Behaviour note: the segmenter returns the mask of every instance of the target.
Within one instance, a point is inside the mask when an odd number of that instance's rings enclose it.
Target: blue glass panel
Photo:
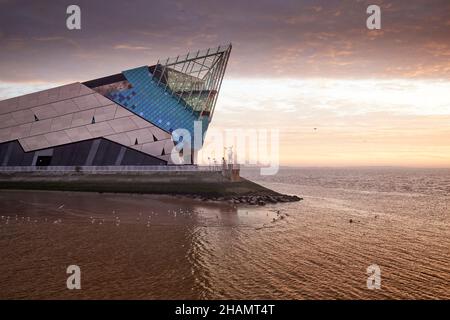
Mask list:
[[[152,76],[147,66],[136,68],[122,72],[126,78],[132,85],[132,89],[125,89],[118,92],[111,93],[109,96],[112,100],[123,106],[135,114],[139,115],[160,128],[170,133],[175,129],[182,128],[188,130],[193,138],[194,135],[194,121],[201,121],[202,125],[203,133],[207,130],[209,122],[206,116],[199,120],[199,112],[194,112],[190,109],[185,107],[182,103],[178,101],[178,97],[173,96],[166,91],[163,86],[152,80]]]

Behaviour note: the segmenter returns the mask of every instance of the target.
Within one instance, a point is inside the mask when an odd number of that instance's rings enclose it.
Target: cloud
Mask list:
[[[251,129],[278,129],[280,133],[281,164],[298,165],[398,165],[421,166],[448,166],[450,159],[450,97],[447,93],[450,87],[450,81],[393,79],[389,80],[297,79],[229,79],[224,83],[211,127],[216,130],[235,129],[240,128],[245,130],[251,121]]]
[[[151,48],[150,47],[142,46],[137,46],[125,44],[114,45],[114,49],[119,50],[131,50],[133,51],[138,50],[136,51],[145,50],[151,50]]]
[[[63,3],[53,4],[44,1],[39,3],[5,2],[0,11],[0,67],[2,71],[0,79],[7,81],[12,77],[20,81],[30,79],[18,77],[32,73],[35,69],[50,70],[55,63],[62,65],[78,65],[77,70],[71,70],[73,78],[85,79],[93,73],[92,66],[104,67],[99,73],[108,73],[104,60],[115,71],[136,62],[155,63],[158,59],[224,43],[232,42],[234,46],[227,73],[235,77],[263,77],[270,73],[272,77],[381,78],[401,77],[420,78],[450,78],[448,66],[448,49],[450,45],[450,34],[448,30],[448,0],[433,0],[424,5],[422,1],[416,0],[404,2],[378,1],[382,9],[382,31],[367,31],[365,24],[367,16],[366,9],[370,1],[332,1],[318,0],[313,3],[308,1],[286,0],[281,4],[273,0],[263,0],[256,2],[229,1],[223,2],[186,0],[182,2],[172,0],[136,1],[125,10],[121,10],[121,2],[117,0],[105,1],[93,1],[79,0],[82,11],[82,31],[73,33],[65,28],[65,8]],[[54,81],[66,77],[66,68],[57,68],[45,75],[42,71],[32,77],[42,77],[47,81]]]

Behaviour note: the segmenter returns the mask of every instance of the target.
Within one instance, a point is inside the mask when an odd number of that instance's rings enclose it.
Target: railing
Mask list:
[[[153,166],[0,166],[0,172],[56,172],[93,173],[103,173],[126,172],[143,172],[141,173],[150,172],[205,172],[212,171],[217,172],[222,170],[222,166],[207,166],[185,165],[179,166],[175,165],[171,166],[172,165],[160,166],[157,165]]]

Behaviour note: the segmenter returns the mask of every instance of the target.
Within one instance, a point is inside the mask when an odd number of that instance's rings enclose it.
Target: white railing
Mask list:
[[[222,166],[214,166],[178,165],[173,165],[160,166],[157,165],[153,166],[0,166],[0,172],[60,172],[99,173],[106,172],[104,173],[113,172],[170,172],[204,172],[213,171],[217,172],[222,170]]]

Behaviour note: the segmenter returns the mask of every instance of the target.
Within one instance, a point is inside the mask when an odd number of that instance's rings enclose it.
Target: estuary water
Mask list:
[[[361,168],[283,168],[277,175],[264,177],[255,169],[242,171],[242,175],[277,191],[302,197],[304,201],[259,207],[200,201],[179,197],[143,195],[29,191],[0,191],[0,299],[91,299],[388,299],[450,299],[450,170],[437,169]],[[381,269],[381,288],[373,291],[367,288],[367,267],[375,264]],[[81,270],[81,290],[67,290],[68,265],[78,265]]]

